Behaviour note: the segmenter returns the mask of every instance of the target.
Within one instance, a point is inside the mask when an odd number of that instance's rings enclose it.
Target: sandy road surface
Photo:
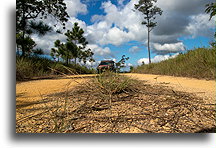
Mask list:
[[[132,74],[128,73],[130,74],[123,74],[137,80],[143,80],[147,81],[147,83],[154,85],[161,85],[170,87],[174,90],[186,92],[193,93],[203,98],[209,103],[215,103],[215,81],[213,80],[208,81],[206,80],[200,80],[196,79],[179,77],[165,76],[160,75],[140,74]],[[42,80],[38,80],[19,83],[16,84],[16,100],[19,102],[26,101],[27,98],[29,102],[30,101],[36,101],[42,99],[42,97],[51,94],[64,91],[69,87],[71,88],[75,86],[79,83],[82,83],[88,80],[83,78],[90,78],[96,76],[94,75],[80,75],[78,76],[71,76],[67,78],[54,79]]]
[[[68,89],[73,90],[74,87],[81,83],[84,83],[97,75],[77,75],[75,76],[64,77],[52,79],[37,80],[19,83],[16,84],[16,126],[17,132],[34,132],[38,133],[46,131],[45,129],[53,125],[50,120],[53,114],[49,113],[52,108],[56,105],[56,98],[58,101],[58,96],[54,93],[66,92]],[[139,83],[148,83],[152,85],[158,85],[166,87],[171,87],[173,90],[178,91],[193,93],[203,98],[206,104],[215,104],[215,81],[210,81],[193,79],[177,77],[165,76],[154,75],[140,74],[126,74],[122,74],[134,79],[139,80],[144,80]],[[131,126],[128,131],[120,131],[126,133],[143,132]],[[124,102],[116,106],[125,106],[121,108],[125,109],[127,105]],[[132,109],[123,110],[125,115],[126,110],[130,111],[137,108],[132,107]],[[153,90],[157,92],[156,88],[162,88],[155,86]],[[55,95],[54,99],[51,98]],[[78,105],[79,107],[79,103],[74,106]],[[72,99],[72,104],[74,103]],[[73,105],[71,106],[73,110]],[[105,109],[105,113],[107,114]],[[153,120],[151,123],[153,124]],[[151,104],[151,98],[150,101]]]
[[[216,84],[214,80],[200,80],[192,78],[178,77],[168,76],[160,75],[142,74],[134,74],[128,73],[130,74],[123,74],[130,77],[134,79],[140,80],[144,80],[148,83],[152,85],[159,85],[171,87],[173,90],[185,92],[192,93],[198,96],[203,98],[206,103],[215,104],[216,90]]]
[[[48,79],[36,80],[18,83],[16,85],[16,119],[19,120],[23,118],[25,116],[33,115],[41,112],[41,110],[37,109],[36,111],[36,108],[44,108],[44,100],[46,100],[47,96],[57,93],[65,92],[69,89],[74,89],[72,88],[80,83],[85,83],[90,77],[94,77],[94,75],[85,75],[83,78],[80,74],[80,76],[76,76],[62,77],[54,79]],[[27,110],[30,109],[35,109],[35,111],[31,112],[24,113],[24,114],[19,111],[23,110]]]
[[[17,106],[20,103],[28,101],[37,101],[43,99],[45,96],[56,93],[63,92],[68,88],[72,88],[77,85],[77,84],[82,83],[88,79],[85,79],[81,76],[71,76],[74,78],[72,79],[69,77],[61,78],[57,79],[53,79],[37,80],[25,82],[17,83],[16,86],[16,96]],[[92,77],[92,75],[85,75],[84,78]]]

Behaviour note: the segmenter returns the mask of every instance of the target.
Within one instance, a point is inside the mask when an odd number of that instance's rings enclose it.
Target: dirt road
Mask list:
[[[36,80],[18,83],[16,85],[16,119],[17,121],[21,119],[26,116],[28,116],[39,113],[42,111],[35,108],[44,108],[44,103],[47,97],[47,96],[67,91],[67,89],[73,89],[73,87],[80,83],[84,83],[88,79],[91,77],[94,77],[94,75],[84,75],[84,77],[80,75],[79,76],[77,75],[78,76],[59,77],[61,78],[52,79],[48,79]],[[26,110],[30,109],[34,109],[34,112],[22,113],[19,111],[24,109]]]
[[[134,74],[128,73],[130,74],[123,74],[137,80],[143,80],[152,85],[159,85],[171,87],[174,90],[192,93],[203,98],[209,103],[215,103],[215,81],[213,80],[208,81],[206,80],[201,80],[190,78],[177,77],[167,76],[158,75],[142,74]],[[84,78],[90,78],[96,76],[94,75],[80,75],[78,76],[72,76],[65,78],[57,79],[43,80],[39,80],[24,82],[16,84],[16,98],[18,102],[26,101],[26,99],[34,101],[40,100],[42,97],[47,95],[59,92],[63,92],[67,87],[73,87],[80,83],[84,83],[87,79]]]
[[[170,87],[174,90],[186,92],[193,93],[203,98],[209,103],[215,104],[216,102],[216,81],[210,80],[212,81],[194,79],[192,78],[175,77],[169,76],[156,75],[144,74],[134,74],[128,73],[130,74],[123,74],[137,80],[143,80],[152,85],[161,85],[166,87]],[[28,99],[28,101],[33,101],[41,100],[43,97],[54,93],[61,92],[65,91],[67,87],[71,88],[75,86],[80,83],[84,83],[87,79],[85,78],[90,78],[96,76],[94,75],[81,75],[77,76],[71,76],[67,78],[56,79],[44,80],[38,80],[20,83],[16,84],[16,93],[17,105],[19,105],[19,102],[27,101],[26,99]]]
[[[210,81],[168,76],[151,75],[141,74],[122,74],[140,81],[140,85],[138,85],[140,89],[139,93],[135,93],[135,97],[131,97],[129,101],[114,101],[112,109],[106,109],[99,111],[91,107],[93,113],[85,112],[88,107],[83,106],[86,100],[90,101],[90,106],[92,99],[94,102],[94,97],[90,99],[86,99],[90,95],[85,91],[88,88],[81,87],[77,92],[75,86],[85,83],[97,75],[80,75],[64,77],[53,79],[37,80],[19,83],[16,84],[16,128],[18,133],[27,132],[39,133],[42,132],[47,132],[47,129],[51,129],[51,133],[55,129],[54,118],[56,123],[59,116],[59,123],[60,123],[64,112],[64,101],[66,105],[66,94],[73,98],[69,100],[67,108],[69,114],[68,123],[72,119],[77,119],[74,130],[82,129],[82,125],[89,125],[85,122],[95,119],[102,117],[101,119],[112,119],[108,115],[116,117],[116,123],[120,118],[113,114],[118,112],[118,115],[126,118],[122,121],[129,121],[130,115],[131,114],[139,116],[132,127],[132,120],[130,120],[131,125],[125,124],[129,126],[124,130],[119,131],[124,133],[145,132],[147,131],[138,129],[137,125],[151,124],[154,130],[156,125],[158,127],[163,122],[158,119],[150,119],[149,116],[155,117],[160,115],[162,119],[169,117],[174,122],[176,111],[174,106],[174,113],[169,109],[164,111],[167,107],[166,106],[173,105],[173,103],[177,103],[177,107],[181,112],[182,121],[178,122],[180,127],[187,123],[181,123],[184,121],[191,122],[184,119],[186,113],[188,118],[190,114],[194,122],[200,122],[197,117],[202,117],[202,127],[195,130],[196,131],[200,129],[212,128],[214,124],[215,119],[212,120],[204,114],[200,114],[200,109],[197,105],[201,104],[199,101],[203,98],[205,102],[204,104],[212,108],[215,103],[215,81]],[[181,100],[182,93],[178,94],[174,91],[192,93],[202,98],[192,97],[184,98],[191,102],[184,106],[186,100]],[[163,124],[162,129],[158,128],[159,132],[172,132],[169,124]],[[98,129],[105,121],[100,122],[95,120],[94,124],[96,129],[94,132],[101,132],[102,129]],[[196,106],[196,113],[195,111],[191,114],[186,110],[191,111],[190,107],[194,103]],[[127,93],[117,96],[124,100],[128,94]],[[64,128],[68,130],[74,128],[70,126]],[[179,99],[172,103],[173,97]],[[186,124],[192,128],[194,123]],[[77,118],[80,114],[83,118]],[[147,83],[151,84],[152,86],[145,84]],[[167,87],[171,88],[172,90],[165,88]],[[202,109],[206,107],[201,105]],[[125,116],[126,112],[129,116]],[[62,92],[69,92],[67,93],[60,93]],[[187,130],[184,132],[191,132]],[[91,93],[95,95],[95,92]],[[84,100],[81,100],[83,96]],[[139,105],[145,105],[142,107]],[[85,85],[80,85],[79,87]],[[178,106],[182,104],[183,106]],[[100,126],[95,125],[100,124]],[[57,107],[61,107],[61,109]]]
[[[168,76],[160,75],[142,74],[125,74],[125,75],[138,80],[143,80],[152,85],[160,85],[170,87],[174,90],[179,91],[185,92],[192,93],[198,96],[203,98],[206,103],[215,104],[215,100],[216,96],[215,92],[216,88],[215,81],[213,80],[200,80],[192,78],[178,77]]]
[[[37,101],[43,99],[43,97],[44,97],[50,94],[58,93],[63,92],[68,88],[72,88],[77,85],[77,84],[82,83],[88,79],[88,77],[92,77],[95,75],[76,75],[78,76],[73,76],[56,79],[52,79],[38,80],[24,82],[18,83],[16,85],[16,97],[17,105],[19,105],[19,101],[21,104],[22,102],[31,101]]]

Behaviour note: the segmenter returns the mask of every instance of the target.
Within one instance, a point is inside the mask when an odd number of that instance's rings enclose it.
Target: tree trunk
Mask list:
[[[22,54],[21,55],[22,57],[25,56],[25,48],[23,44],[23,42],[21,46],[22,50]]]
[[[20,56],[18,44],[17,47],[16,55]]]
[[[149,64],[151,64],[151,60],[150,51],[150,27],[148,27],[148,52],[149,60]],[[149,25],[149,20],[148,23]]]
[[[66,65],[68,65],[68,57],[66,57]]]
[[[22,39],[21,48],[22,52],[21,56],[25,56],[25,51],[26,51],[24,43],[25,44],[24,42],[23,42],[25,38],[25,29],[23,30]]]
[[[23,42],[25,38],[26,28],[26,22],[25,11],[25,7],[24,9],[25,5],[26,4],[22,3],[23,12],[22,13],[22,17],[23,17],[21,22],[22,24],[23,29],[22,34],[22,41],[21,46],[22,50],[21,48],[22,53],[21,56],[25,56],[25,51],[26,51],[24,43],[25,44],[24,42]]]

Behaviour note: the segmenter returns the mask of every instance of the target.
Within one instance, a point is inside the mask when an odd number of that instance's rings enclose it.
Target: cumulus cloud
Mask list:
[[[76,17],[78,13],[79,15],[79,13],[82,14],[86,14],[88,12],[87,9],[87,5],[84,4],[79,1],[81,0],[65,0],[65,2],[67,6],[67,11],[70,17]]]
[[[98,22],[103,20],[104,18],[104,16],[102,15],[93,15],[91,18],[91,22]]]
[[[183,43],[182,42],[178,42],[178,43],[165,44],[153,43],[153,52],[159,54],[164,54],[162,55],[166,54],[171,53],[176,53],[181,52],[185,50],[185,47]]]
[[[143,41],[143,40],[146,36],[147,32],[146,31],[143,27],[140,22],[141,15],[136,12],[131,11],[134,7],[135,1],[131,1],[122,8],[121,9],[117,6],[113,4],[109,1],[105,2],[103,2],[101,7],[104,11],[106,15],[94,15],[91,20],[96,22],[92,25],[88,26],[88,36],[92,43],[95,43],[103,45],[109,44],[113,44],[117,46],[129,41],[134,40]]]
[[[110,1],[103,2],[101,7],[104,11],[105,15],[93,15],[91,21],[96,23],[88,27],[88,36],[92,43],[104,45],[109,44],[120,45],[130,41],[137,40],[135,41],[146,42],[147,38],[147,27],[141,24],[143,17],[141,13],[133,10],[134,8],[134,4],[138,3],[138,0],[129,1],[127,4],[123,5],[125,1],[121,0],[122,1],[118,1],[118,5],[114,4]],[[179,37],[186,36],[200,32],[201,27],[195,27],[196,23],[196,19],[203,15],[205,8],[205,4],[212,0],[201,1],[203,0],[180,0],[182,1],[174,0],[158,0],[157,4],[163,11],[162,16],[156,17],[157,25],[151,34],[151,41],[157,43],[164,44],[177,43]],[[208,22],[207,20],[207,24],[214,24],[214,21]],[[213,25],[205,25],[208,29]],[[195,15],[197,17],[191,17]],[[203,33],[206,31],[203,29]],[[201,17],[200,19],[205,19]]]
[[[122,44],[122,43],[130,41],[131,35],[131,34],[116,27],[114,27],[110,29],[105,36],[99,43],[104,44],[112,44],[117,45],[117,46]]]
[[[142,58],[138,60],[137,63],[138,65],[147,64],[149,63],[149,59],[147,58]]]
[[[132,0],[126,3],[126,0],[120,0],[116,5],[109,1],[102,2],[100,7],[104,12],[104,14],[95,14],[90,18],[93,24],[89,25],[83,21],[76,18],[77,14],[85,14],[88,12],[87,7],[87,3],[93,2],[89,0],[66,0],[67,8],[69,15],[71,16],[66,26],[67,29],[71,29],[74,22],[78,22],[80,26],[84,29],[86,37],[91,47],[93,44],[94,46],[95,55],[102,56],[113,56],[111,52],[110,48],[103,47],[109,44],[111,44],[118,46],[131,41],[138,41],[146,44],[147,38],[147,29],[145,25],[141,25],[143,18],[142,14],[136,11],[134,13],[134,4],[138,3],[138,0]],[[175,52],[183,51],[184,47],[183,43],[179,42],[178,38],[187,36],[196,37],[201,35],[206,36],[213,35],[213,33],[209,31],[210,28],[214,28],[214,19],[208,22],[208,14],[204,14],[205,5],[213,0],[189,0],[158,0],[157,5],[159,7],[163,10],[162,16],[156,17],[157,25],[151,33],[152,51],[158,54],[177,53]],[[50,49],[57,37],[58,38],[65,40],[64,36],[58,35],[50,34],[40,38],[45,41],[40,41],[38,37],[35,37],[36,43],[44,49]],[[134,46],[128,51],[132,53],[137,52],[139,48]],[[51,20],[45,20],[49,23],[51,23]],[[95,2],[99,0],[94,0]]]
[[[131,53],[136,53],[142,49],[137,46],[134,46],[130,48],[129,51]]]
[[[186,28],[187,32],[194,38],[198,36],[211,36],[209,37],[213,36],[214,32],[210,30],[210,29],[215,27],[215,23],[213,21],[209,21],[209,15],[207,14],[198,14],[200,15],[191,16],[190,19],[191,20],[187,27]],[[215,20],[215,17],[213,17],[212,20]]]
[[[163,10],[163,14],[160,16],[156,18],[157,23],[157,27],[153,30],[153,39],[154,41],[162,36],[166,36],[163,40],[165,41],[160,43],[166,43],[166,42],[170,43],[174,41],[175,42],[176,42],[178,37],[191,35],[191,30],[189,30],[190,27],[196,25],[194,19],[202,19],[204,18],[199,18],[199,17],[207,14],[205,14],[205,5],[210,2],[212,2],[212,0],[204,0],[206,1],[200,0],[189,0],[191,1],[185,0],[180,0],[182,1],[174,0],[158,0],[158,7],[159,7]],[[198,30],[197,29],[199,28],[194,28],[196,29],[192,32],[197,32]],[[207,25],[210,22],[206,21]],[[192,17],[196,15],[196,18]],[[202,29],[205,30],[205,28]],[[207,33],[206,36],[208,36]]]
[[[134,65],[130,63],[129,63],[126,65],[129,67]]]
[[[185,17],[189,15],[193,15],[198,14],[205,11],[205,5],[210,2],[213,2],[213,0],[204,0],[206,1],[200,0],[189,0],[191,1],[185,0],[180,0],[182,1],[176,0],[158,0],[158,1],[157,5],[162,8],[162,10],[171,12],[173,13],[169,15],[175,14],[179,14],[184,16]]]
[[[98,63],[97,61],[93,62],[86,61],[86,62],[85,64],[82,60],[80,63],[81,65],[85,65],[89,67],[95,67],[99,64]]]
[[[153,58],[151,60],[152,63],[157,63],[171,58],[175,58],[179,53],[177,53],[171,56],[169,55],[157,55]],[[149,59],[147,58],[142,58],[138,60],[137,63],[138,65],[142,65],[144,61],[144,64],[149,64]]]
[[[50,33],[46,34],[47,35],[41,37],[40,35],[40,37],[36,35],[33,35],[32,37],[36,44],[37,44],[36,48],[40,48],[45,52],[43,53],[49,55],[50,53],[50,49],[54,47],[54,42],[58,39],[63,42],[66,41],[66,37],[62,34],[59,34],[57,35],[53,33]]]
[[[68,21],[67,25],[66,23],[66,28],[70,30],[71,30],[74,25],[75,22],[77,22],[80,27],[81,28],[85,31],[83,32],[87,32],[87,24],[85,22],[74,17],[71,17]],[[65,29],[64,31],[66,31]]]
[[[92,51],[92,53],[93,51],[95,56],[100,56],[104,58],[107,58],[114,57],[114,56],[111,51],[109,47],[107,47],[103,48],[95,44],[89,44],[89,46],[88,44],[86,48],[90,48]]]

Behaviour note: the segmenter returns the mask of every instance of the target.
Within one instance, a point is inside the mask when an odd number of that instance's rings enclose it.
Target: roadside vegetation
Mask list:
[[[78,74],[87,74],[96,73],[95,69],[91,68],[87,68],[86,66],[82,66],[78,64],[66,64],[62,62],[54,62],[53,60],[36,56],[31,56],[25,57],[17,56],[16,59],[16,79],[17,81],[21,81],[30,80],[37,77],[40,78],[44,78],[42,77],[48,78],[53,76],[69,74],[69,73]]]
[[[216,51],[215,47],[210,49],[206,48],[198,48],[194,50],[191,50],[183,54],[179,54],[177,57],[159,62],[159,63],[144,64],[133,69],[132,72],[137,73],[153,74],[166,75],[176,76],[191,77],[201,79],[215,79],[215,66],[216,68],[215,57]]]
[[[89,61],[90,62],[94,62],[93,55],[95,54],[89,49],[85,49],[88,42],[84,36],[84,30],[80,28],[77,22],[75,22],[73,28],[66,28],[66,23],[69,18],[69,16],[66,10],[67,8],[66,4],[64,0],[54,1],[24,1],[18,0],[16,3],[16,55],[17,53],[16,62],[16,80],[20,81],[32,79],[34,77],[39,77],[48,76],[56,74],[68,74],[69,71],[75,74],[83,74],[94,73],[95,71],[79,64],[81,62],[85,64]],[[37,57],[44,54],[44,49],[38,48],[36,43],[32,37],[32,35],[36,35],[40,38],[48,33],[62,34],[63,30],[67,31],[64,34],[67,38],[66,43],[59,40],[53,41],[54,48],[51,49],[50,55],[53,59],[53,60]],[[43,21],[51,17],[56,20],[59,27],[55,27],[58,25],[52,25],[44,23]],[[77,60],[80,60],[78,64]]]

